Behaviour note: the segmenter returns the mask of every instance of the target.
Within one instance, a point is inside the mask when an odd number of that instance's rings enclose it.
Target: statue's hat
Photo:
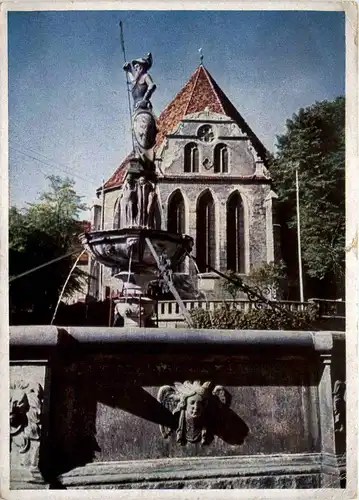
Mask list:
[[[148,53],[146,57],[140,58],[135,59],[131,61],[132,66],[133,65],[137,63],[138,64],[140,64],[146,67],[146,69],[150,69],[152,65],[152,54],[150,53]]]

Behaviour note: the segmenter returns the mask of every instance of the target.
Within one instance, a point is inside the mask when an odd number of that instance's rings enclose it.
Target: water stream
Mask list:
[[[55,309],[52,319],[50,324],[52,325],[55,319],[59,305],[61,301],[68,282],[79,261],[81,257],[85,252],[86,250],[84,249],[79,255],[76,260],[71,269],[63,286],[57,303]]]
[[[214,327],[214,323],[212,311],[211,312],[210,306],[206,292],[204,292],[203,289],[201,293],[203,294],[206,304],[206,308],[209,314],[209,316],[212,328]],[[201,280],[202,280],[198,266],[195,260],[192,255],[188,254],[188,256],[192,261],[194,264],[198,279]]]

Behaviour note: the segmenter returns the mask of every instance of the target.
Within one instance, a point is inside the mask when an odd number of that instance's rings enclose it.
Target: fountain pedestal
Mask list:
[[[172,270],[191,252],[193,245],[193,240],[190,236],[172,233],[165,231],[139,227],[103,231],[96,231],[80,235],[80,239],[87,251],[99,262],[108,267],[120,269],[116,277],[122,276],[126,282],[125,276],[131,275],[132,289],[129,282],[124,289],[124,295],[116,305],[116,312],[123,317],[127,326],[144,326],[145,319],[142,319],[142,310],[145,318],[149,317],[151,310],[150,305],[152,301],[147,297],[145,292],[149,280],[154,279],[159,275],[164,280],[172,293],[189,325],[193,324],[192,320],[172,282]]]
[[[172,272],[192,250],[194,240],[189,236],[156,229],[155,213],[159,198],[154,150],[157,134],[156,119],[152,111],[151,97],[156,87],[148,72],[152,64],[152,56],[150,52],[146,57],[137,59],[125,64],[123,68],[132,85],[133,109],[132,120],[133,142],[133,151],[126,163],[126,173],[116,205],[119,209],[115,226],[119,223],[120,229],[96,231],[80,235],[81,242],[94,259],[107,267],[116,268],[123,272],[133,273],[141,278],[143,274],[156,272],[172,293],[189,325],[193,324],[192,320],[172,282]],[[144,326],[145,319],[151,313],[152,301],[145,296],[145,290],[138,287],[134,295],[134,287],[127,287],[124,296],[116,303],[116,313],[124,318],[125,326]]]
[[[153,301],[146,297],[141,298],[136,298],[120,299],[116,301],[115,312],[115,316],[118,315],[122,317],[124,321],[124,327],[142,327],[146,326],[147,321],[151,316],[153,311],[154,305]]]
[[[143,327],[147,326],[148,319],[152,316],[154,305],[154,301],[148,297],[147,298],[142,290],[144,283],[141,286],[134,283],[134,277],[132,272],[125,283],[123,281],[122,294],[120,298],[115,300],[115,325],[119,316],[122,318],[124,323],[124,327]],[[148,279],[142,281],[147,282],[154,278],[154,276],[151,275],[144,277]],[[123,279],[129,273],[120,273]]]

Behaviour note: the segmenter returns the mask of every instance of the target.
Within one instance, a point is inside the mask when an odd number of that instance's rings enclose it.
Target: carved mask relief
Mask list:
[[[177,418],[176,441],[182,445],[199,442],[203,445],[207,445],[211,443],[214,437],[214,423],[216,415],[221,405],[230,406],[230,395],[223,386],[213,386],[211,382],[206,382],[202,384],[198,381],[191,382],[186,380],[184,383],[175,382],[173,386],[163,386],[159,389],[157,400],[173,413]],[[160,430],[163,437],[166,438],[172,434],[174,430],[160,425]]]
[[[16,381],[11,383],[10,388],[10,406],[9,411],[10,433],[10,450],[25,455],[31,448],[31,443],[40,441],[41,425],[41,417],[43,398],[43,390],[40,384],[29,383],[22,381]]]

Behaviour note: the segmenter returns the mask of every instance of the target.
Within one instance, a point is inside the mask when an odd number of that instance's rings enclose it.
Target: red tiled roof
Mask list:
[[[128,161],[131,156],[131,154],[130,154],[126,156],[126,157],[108,180],[105,182],[104,187],[105,189],[119,185],[121,185],[124,180],[126,172],[126,166]]]
[[[84,232],[90,232],[91,230],[91,222],[87,220],[74,220],[75,224],[79,226]]]
[[[226,114],[222,105],[211,83],[211,78],[208,72],[201,64],[192,75],[187,83],[175,97],[166,107],[159,116],[157,125],[158,131],[156,142],[156,147],[160,146],[168,133],[177,125],[179,121],[189,114],[202,111],[206,108],[210,111],[222,114]]]
[[[158,131],[155,149],[159,147],[165,138],[186,115],[202,111],[206,109],[213,112],[225,115],[234,120],[244,132],[249,135],[252,140],[254,146],[260,155],[266,157],[266,150],[242,117],[217,84],[204,66],[200,65],[192,75],[186,84],[174,98],[165,108],[158,117],[157,124]],[[105,188],[115,187],[122,184],[126,173],[126,165],[130,155],[128,155],[105,184]]]

